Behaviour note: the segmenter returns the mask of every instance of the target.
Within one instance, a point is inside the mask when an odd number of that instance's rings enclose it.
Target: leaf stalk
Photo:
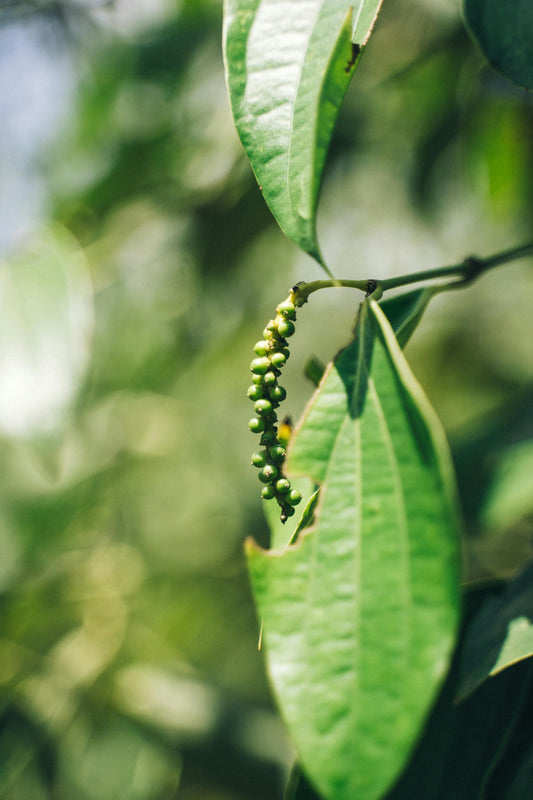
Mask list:
[[[485,273],[494,268],[525,257],[533,256],[533,241],[524,245],[509,249],[485,258],[469,256],[458,264],[411,273],[378,281],[373,279],[365,280],[336,279],[326,280],[319,280],[307,283],[301,282],[295,285],[291,292],[295,305],[300,306],[306,303],[310,295],[319,290],[327,288],[355,288],[378,300],[382,293],[390,289],[403,287],[415,283],[445,278],[455,278],[452,282],[444,285],[442,289],[457,288],[469,285]]]

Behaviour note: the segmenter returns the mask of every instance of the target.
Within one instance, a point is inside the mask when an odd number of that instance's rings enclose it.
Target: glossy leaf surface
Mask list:
[[[224,32],[226,72],[234,120],[240,137],[267,203],[281,228],[290,239],[324,265],[316,235],[316,210],[322,173],[337,113],[382,0],[363,0],[351,4],[343,0],[291,0],[281,3],[274,0],[226,0]]]
[[[446,670],[457,624],[458,606],[455,499],[448,452],[440,426],[407,365],[385,315],[373,301],[364,302],[355,339],[330,365],[295,433],[288,460],[288,473],[307,475],[321,485],[315,525],[283,552],[263,551],[251,544],[248,550],[253,589],[264,626],[264,636],[272,681],[305,771],[327,800],[378,800],[403,767]]]
[[[468,26],[483,53],[492,66],[506,77],[518,85],[533,90],[533,4],[528,0],[464,0],[464,15]]]

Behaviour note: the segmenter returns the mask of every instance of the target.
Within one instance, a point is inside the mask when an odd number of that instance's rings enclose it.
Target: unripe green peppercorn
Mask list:
[[[287,451],[280,445],[275,445],[270,448],[270,456],[271,460],[275,463],[281,463],[285,457]]]
[[[295,328],[294,323],[289,320],[285,319],[278,323],[277,329],[280,336],[286,338],[291,336],[295,333]]]
[[[255,353],[259,356],[265,356],[269,349],[269,342],[264,340],[260,340],[254,345],[254,349]]]
[[[274,352],[271,357],[271,362],[274,367],[279,367],[285,364],[286,358],[285,354],[281,352]]]
[[[289,492],[291,487],[290,482],[286,478],[282,478],[277,481],[276,485],[276,489],[279,494],[285,494]]]
[[[292,506],[298,505],[300,502],[302,498],[300,492],[296,489],[292,489],[289,493],[287,500],[290,504]]]
[[[271,484],[264,487],[261,492],[261,497],[266,500],[275,498],[275,491],[274,487]]]
[[[267,462],[268,455],[266,449],[261,451],[255,452],[252,456],[251,461],[252,465],[256,467],[260,468],[264,467]]]
[[[273,408],[272,404],[269,400],[265,399],[260,399],[255,402],[254,410],[257,414],[264,417],[269,415],[272,412]]]
[[[264,356],[254,359],[251,363],[250,368],[252,372],[256,374],[263,375],[270,369],[270,359]]]
[[[247,396],[250,400],[254,401],[258,400],[263,397],[263,386],[254,384],[249,387],[247,391]]]
[[[276,442],[276,436],[273,431],[269,430],[264,432],[260,440],[260,445],[268,446]]]
[[[287,300],[278,305],[276,310],[280,314],[288,319],[293,320],[296,318],[296,310],[294,305],[291,301]]]
[[[270,392],[270,396],[272,400],[279,403],[283,401],[286,397],[286,390],[281,386],[274,386]]]
[[[279,474],[279,470],[276,466],[271,464],[267,464],[261,471],[261,476],[262,474],[261,480],[266,483],[266,482],[273,483],[277,478]]]
[[[276,375],[273,371],[269,371],[263,376],[263,381],[265,386],[271,386],[275,385],[277,380]]]
[[[290,506],[285,506],[281,514],[280,518],[282,523],[283,523],[290,517],[295,513],[295,509]]]
[[[262,433],[265,428],[265,421],[260,418],[252,418],[249,422],[249,429],[254,433]]]
[[[262,385],[264,381],[263,380],[264,376],[259,374],[252,374],[251,379],[252,379],[252,383],[256,385]]]

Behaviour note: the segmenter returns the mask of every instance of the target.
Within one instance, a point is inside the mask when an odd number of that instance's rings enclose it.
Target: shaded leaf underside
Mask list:
[[[528,0],[464,0],[464,11],[466,22],[483,53],[492,66],[517,85],[533,90],[533,3]]]

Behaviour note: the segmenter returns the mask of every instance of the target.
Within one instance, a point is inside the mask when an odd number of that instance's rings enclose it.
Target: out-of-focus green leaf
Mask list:
[[[492,482],[488,491],[481,517],[484,524],[490,530],[501,530],[519,521],[533,512],[533,441],[529,440],[515,445],[507,449],[502,455],[496,467]]]
[[[533,89],[533,6],[530,0],[475,0],[464,0],[464,13],[467,25],[483,53],[492,66],[506,77],[518,85],[528,89]]]
[[[325,267],[316,236],[316,210],[322,173],[337,113],[379,9],[382,0],[361,0],[351,5],[343,0],[309,0],[303,3],[298,0],[280,3],[275,0],[226,0],[224,32],[226,73],[235,124],[267,203],[280,226],[288,237]]]
[[[12,434],[26,434],[53,428],[61,419],[79,388],[90,358],[90,344],[93,325],[93,299],[91,283],[84,255],[74,238],[64,230],[58,228],[44,231],[35,238],[21,255],[9,263],[0,263],[0,384],[2,388],[2,401],[0,405],[0,427]]]
[[[512,580],[502,596],[490,600],[475,617],[468,631],[463,652],[461,682],[459,693],[461,697],[467,696],[488,677],[494,675],[515,663],[533,655],[533,565],[529,565],[525,570]]]
[[[288,474],[305,474],[321,485],[321,494],[314,527],[283,553],[247,546],[254,595],[263,621],[269,669],[282,711],[292,733],[305,771],[327,800],[374,800],[380,797],[402,769],[431,702],[447,668],[458,618],[457,525],[453,480],[446,443],[437,419],[410,371],[387,320],[377,304],[370,300],[362,305],[355,340],[337,356],[296,429],[288,457]]]
[[[156,800],[164,795],[173,796],[177,789],[181,768],[179,756],[158,746],[132,724],[108,715],[104,723],[96,724],[93,729],[84,721],[77,720],[65,738],[60,753],[60,767],[63,773],[62,782],[67,790],[66,796],[83,798],[89,800]]]

